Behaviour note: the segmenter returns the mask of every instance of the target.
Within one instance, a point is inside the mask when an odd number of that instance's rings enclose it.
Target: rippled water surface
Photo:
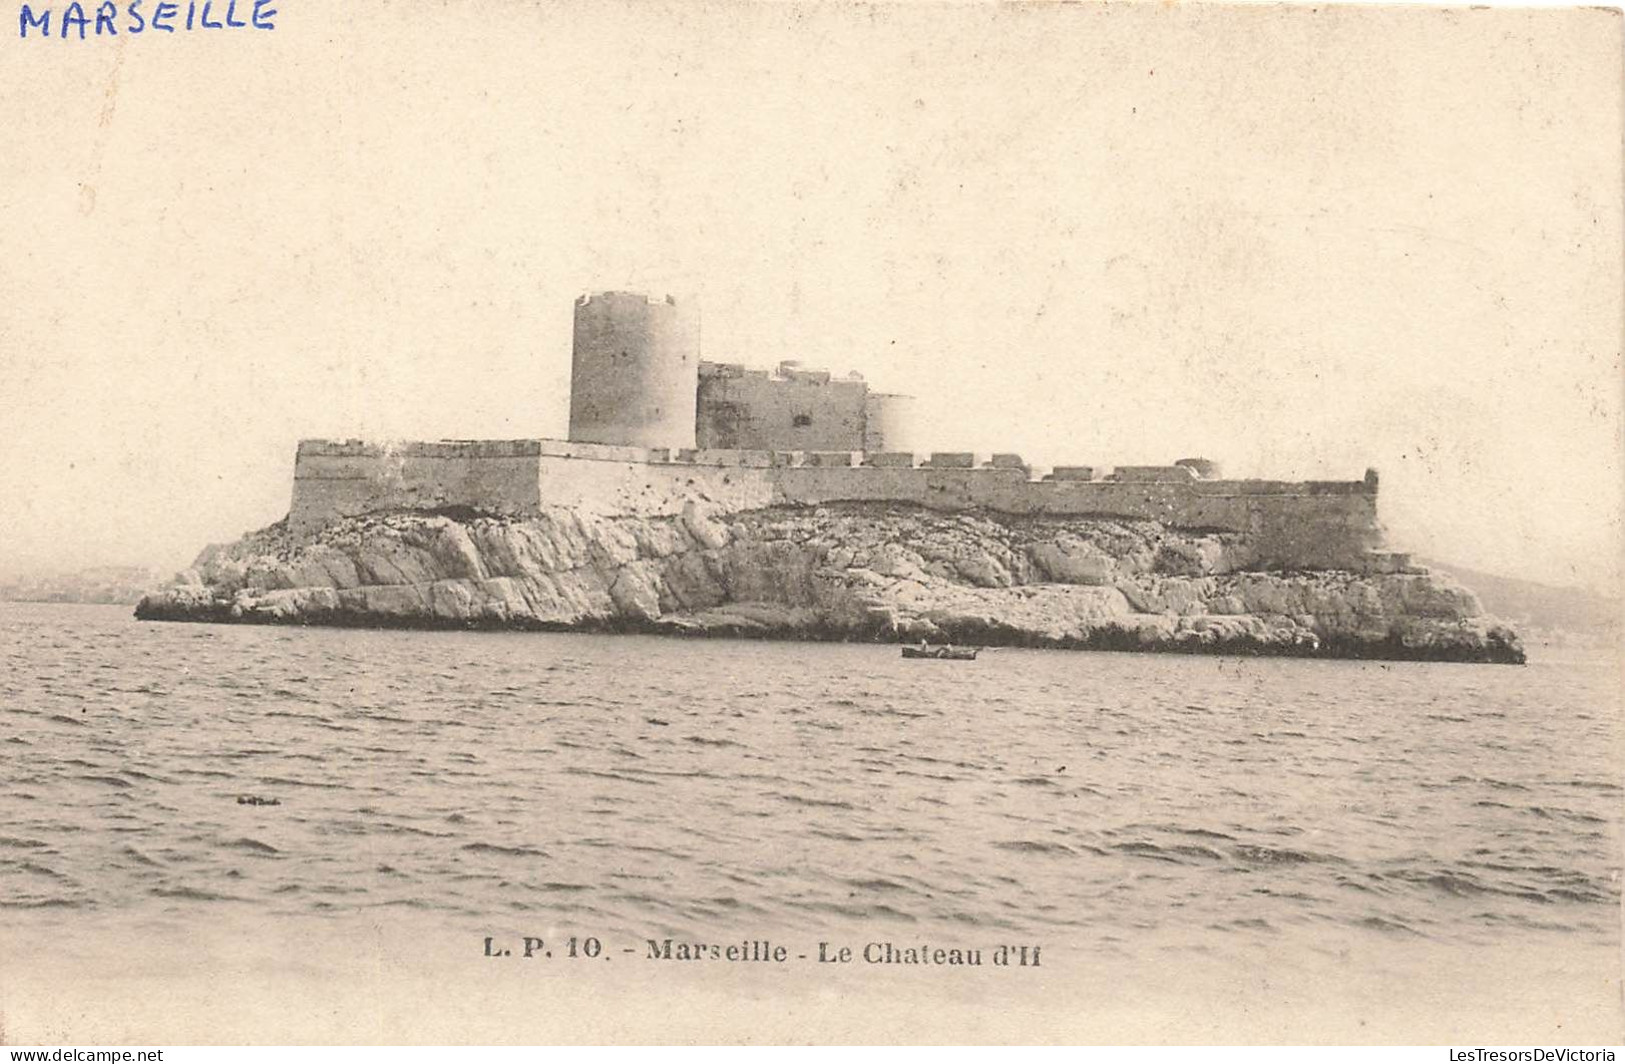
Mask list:
[[[70,927],[79,913],[111,914],[123,927],[160,929],[231,913],[331,919],[403,909],[475,932],[501,918],[592,929],[607,938],[671,934],[713,938],[776,929],[819,936],[1045,941],[1131,961],[1150,950],[1244,957],[1341,948],[1362,938],[1468,950],[1518,937],[1554,948],[1616,949],[1619,940],[1620,720],[1609,659],[1536,660],[1527,668],[996,651],[973,663],[905,662],[895,648],[564,635],[421,633],[135,623],[124,609],[0,604],[0,880],[7,923]]]

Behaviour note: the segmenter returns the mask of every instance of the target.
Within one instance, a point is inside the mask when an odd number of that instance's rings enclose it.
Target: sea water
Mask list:
[[[189,942],[206,943],[214,964],[249,936],[271,988],[305,961],[337,971],[322,942],[355,942],[368,929],[422,929],[472,973],[502,969],[534,938],[557,974],[590,937],[601,954],[589,984],[667,978],[651,944],[781,943],[803,960],[736,984],[772,995],[776,978],[816,995],[817,950],[852,949],[843,994],[908,978],[865,949],[979,951],[987,968],[998,945],[1038,947],[1049,969],[1023,978],[1096,976],[1102,1007],[1145,1020],[1153,1037],[1179,1006],[1228,985],[1338,984],[1342,964],[1370,1010],[1415,1010],[1385,991],[1432,986],[1429,964],[1459,973],[1537,958],[1572,1030],[1617,1031],[1622,737],[1615,658],[1607,654],[1535,655],[1526,667],[995,650],[972,662],[903,661],[896,647],[558,634],[450,633],[137,623],[124,608],[0,604],[0,907],[11,948],[6,975],[38,968],[71,985],[89,966],[111,965],[110,995],[139,983],[143,963],[184,971]],[[395,938],[393,964],[412,967],[412,951]],[[954,992],[976,1002],[979,984],[961,981]],[[27,1017],[57,1015],[36,995]],[[1106,1001],[1129,984],[1141,998]]]

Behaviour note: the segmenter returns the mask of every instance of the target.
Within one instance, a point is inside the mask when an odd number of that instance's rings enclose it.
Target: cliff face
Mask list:
[[[1180,532],[1154,522],[1074,518],[1021,518],[983,512],[950,514],[896,505],[852,503],[719,513],[691,503],[679,516],[601,517],[560,509],[521,519],[471,513],[395,513],[342,520],[304,538],[279,524],[203,553],[172,587],[142,600],[136,615],[152,619],[379,625],[634,630],[824,639],[880,639],[1091,648],[1275,653],[1323,656],[1522,662],[1517,635],[1482,615],[1473,594],[1449,580],[1423,572],[1365,575],[1342,571],[1257,573],[1246,534]]]

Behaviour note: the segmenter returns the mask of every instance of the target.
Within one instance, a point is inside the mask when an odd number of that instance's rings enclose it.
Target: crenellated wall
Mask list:
[[[1200,479],[1188,470],[1165,474],[1170,467],[1126,467],[1101,480],[1083,467],[1066,467],[1066,475],[1036,480],[1016,455],[979,463],[969,454],[936,455],[925,463],[906,453],[744,451],[723,449],[664,450],[544,440],[379,444],[309,440],[298,445],[290,522],[295,531],[308,532],[333,519],[384,510],[466,507],[518,515],[551,506],[599,513],[676,514],[692,503],[731,511],[843,501],[902,502],[945,511],[983,508],[1013,514],[1151,519],[1173,527],[1247,533],[1261,567],[1304,568],[1360,567],[1367,552],[1380,546],[1375,475],[1353,482],[1291,482]]]

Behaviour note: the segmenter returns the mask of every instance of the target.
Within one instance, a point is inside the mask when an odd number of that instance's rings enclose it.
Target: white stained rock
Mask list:
[[[652,621],[660,617],[662,612],[657,573],[653,563],[641,562],[626,565],[619,569],[609,589],[609,593],[618,615],[625,618],[641,621]]]
[[[563,625],[631,621],[675,628],[837,638],[893,634],[929,638],[988,638],[1067,645],[1090,642],[1265,647],[1301,652],[1327,639],[1340,649],[1368,643],[1457,657],[1516,654],[1516,637],[1482,616],[1473,593],[1430,573],[1283,572],[1227,571],[1250,550],[1244,536],[1184,533],[1149,522],[937,513],[914,508],[858,503],[729,513],[691,499],[677,515],[587,514],[555,507],[523,519],[392,513],[339,521],[302,540],[278,525],[202,553],[193,569],[141,605],[148,615],[320,621],[332,614],[389,624],[538,623]]]
[[[689,534],[703,549],[717,549],[727,545],[730,539],[729,529],[719,521],[714,518],[710,510],[694,500],[685,503],[681,513],[682,524]]]

